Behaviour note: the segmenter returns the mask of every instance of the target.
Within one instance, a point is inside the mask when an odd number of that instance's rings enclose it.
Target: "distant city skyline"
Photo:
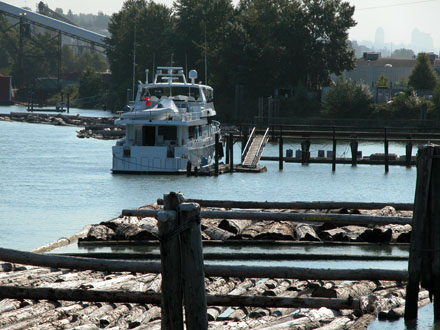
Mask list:
[[[416,51],[431,51],[438,52],[440,48],[440,24],[437,16],[440,11],[440,0],[369,0],[368,2],[364,0],[349,0],[350,4],[355,5],[355,10],[354,19],[358,24],[349,31],[349,36],[350,40],[356,40],[359,44],[367,43],[374,44],[376,32],[378,28],[382,28],[384,32],[383,44],[393,49],[404,47],[410,47],[413,43],[413,33],[415,29],[425,37],[428,33],[432,39],[432,49],[419,49]],[[53,9],[58,8],[62,8],[65,13],[70,9],[75,13],[91,13],[96,14],[100,11],[109,15],[120,10],[125,0],[42,0],[46,3]],[[4,2],[21,7],[26,5],[34,11],[39,0],[4,0]],[[156,2],[165,4],[171,6],[174,0],[156,0]],[[238,0],[233,0],[234,5],[238,3]]]

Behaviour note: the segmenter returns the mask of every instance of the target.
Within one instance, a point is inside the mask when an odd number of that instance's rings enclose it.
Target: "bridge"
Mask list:
[[[108,46],[105,40],[105,36],[79,27],[62,21],[58,20],[18,7],[0,1],[0,13],[13,17],[20,20],[20,24],[25,23],[30,23],[59,33],[63,35],[71,37],[106,49]]]

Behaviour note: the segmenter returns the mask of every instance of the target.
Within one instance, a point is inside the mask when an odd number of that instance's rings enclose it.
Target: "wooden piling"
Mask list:
[[[336,168],[336,134],[334,126],[333,128],[333,146],[332,163],[332,171],[335,172]]]
[[[283,159],[284,161],[283,156],[283,138],[280,134],[279,143],[279,170],[283,170]]]
[[[71,112],[70,111],[70,94],[67,94],[67,104],[66,102],[67,113]]]
[[[181,247],[180,251],[181,255],[182,274],[184,297],[185,312],[187,329],[207,329],[208,325],[207,314],[207,308],[204,277],[205,278],[203,258],[201,231],[200,224],[201,220],[200,213],[200,205],[193,203],[185,203],[180,205],[179,210],[179,217],[183,226],[187,228],[181,234]]]
[[[310,153],[310,144],[311,144],[310,140],[305,140],[301,142],[302,156],[302,164],[304,165],[309,163]]]
[[[352,162],[352,166],[357,166],[357,159],[358,145],[358,141],[354,140],[350,143],[351,150]]]
[[[418,311],[418,302],[419,284],[423,270],[423,257],[426,252],[422,251],[427,242],[428,217],[430,213],[429,200],[429,195],[431,174],[434,148],[429,146],[425,146],[419,149],[417,157],[417,178],[414,207],[412,226],[410,252],[408,266],[408,274],[409,278],[406,290],[405,317],[406,320],[416,319]]]
[[[430,294],[433,294],[434,298],[434,320],[436,321],[440,320],[440,236],[440,191],[440,146],[435,146],[433,152],[433,157],[431,173],[430,193],[431,211],[431,228],[430,232],[431,238],[432,260],[428,260],[426,264],[429,267],[431,263],[432,274]]]
[[[389,171],[389,155],[388,151],[389,147],[389,144],[387,136],[387,130],[388,129],[384,128],[384,155],[385,169],[385,173],[388,173]]]
[[[215,159],[214,172],[215,176],[218,176],[219,172],[219,150],[220,146],[219,139],[219,133],[216,133],[215,136]]]
[[[234,169],[233,159],[234,161],[233,154],[233,136],[231,133],[228,137],[229,141],[229,145],[230,147],[228,152],[229,152],[229,168],[230,173],[233,173]]]
[[[188,159],[187,161],[187,165],[186,172],[187,176],[191,176],[191,172],[192,166],[190,161]]]
[[[411,167],[412,149],[413,145],[412,144],[410,136],[406,145],[406,156],[405,154],[406,167]]]
[[[231,134],[229,134],[225,136],[226,143],[225,150],[225,163],[228,164],[229,164],[229,160],[230,154],[229,152],[230,146],[229,144],[230,142],[229,135]]]
[[[160,240],[162,285],[162,328],[167,330],[178,329],[183,330],[183,321],[182,302],[183,298],[180,257],[180,239],[179,235],[173,235],[173,233],[179,226],[177,212],[180,203],[183,199],[183,196],[175,193],[171,193],[164,196],[164,207],[165,211],[158,212],[158,223]]]

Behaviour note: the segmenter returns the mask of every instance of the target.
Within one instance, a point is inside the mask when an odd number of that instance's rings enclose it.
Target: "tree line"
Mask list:
[[[348,30],[356,24],[353,19],[354,7],[342,0],[241,0],[235,8],[231,0],[176,0],[171,8],[153,1],[139,0],[127,0],[120,11],[110,18],[107,56],[112,74],[113,87],[122,105],[126,100],[127,90],[132,84],[133,55],[136,51],[135,81],[145,80],[145,69],[154,70],[154,66],[180,66],[187,70],[197,69],[200,80],[214,87],[216,95],[216,105],[220,118],[228,119],[233,115],[236,86],[241,86],[244,95],[242,115],[249,120],[257,113],[257,98],[274,96],[274,89],[317,91],[330,83],[329,73],[341,74],[344,70],[352,70],[354,63],[354,53],[348,40]]]

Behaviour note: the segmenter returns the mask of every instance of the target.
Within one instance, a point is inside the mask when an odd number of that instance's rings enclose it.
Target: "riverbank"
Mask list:
[[[82,126],[85,128],[77,131],[77,137],[82,138],[111,139],[119,139],[125,137],[125,129],[123,126],[114,124],[115,117],[91,117],[78,115],[52,114],[16,112],[12,112],[9,114],[0,114],[0,121],[6,121],[23,122],[37,124],[45,124],[59,126]]]

